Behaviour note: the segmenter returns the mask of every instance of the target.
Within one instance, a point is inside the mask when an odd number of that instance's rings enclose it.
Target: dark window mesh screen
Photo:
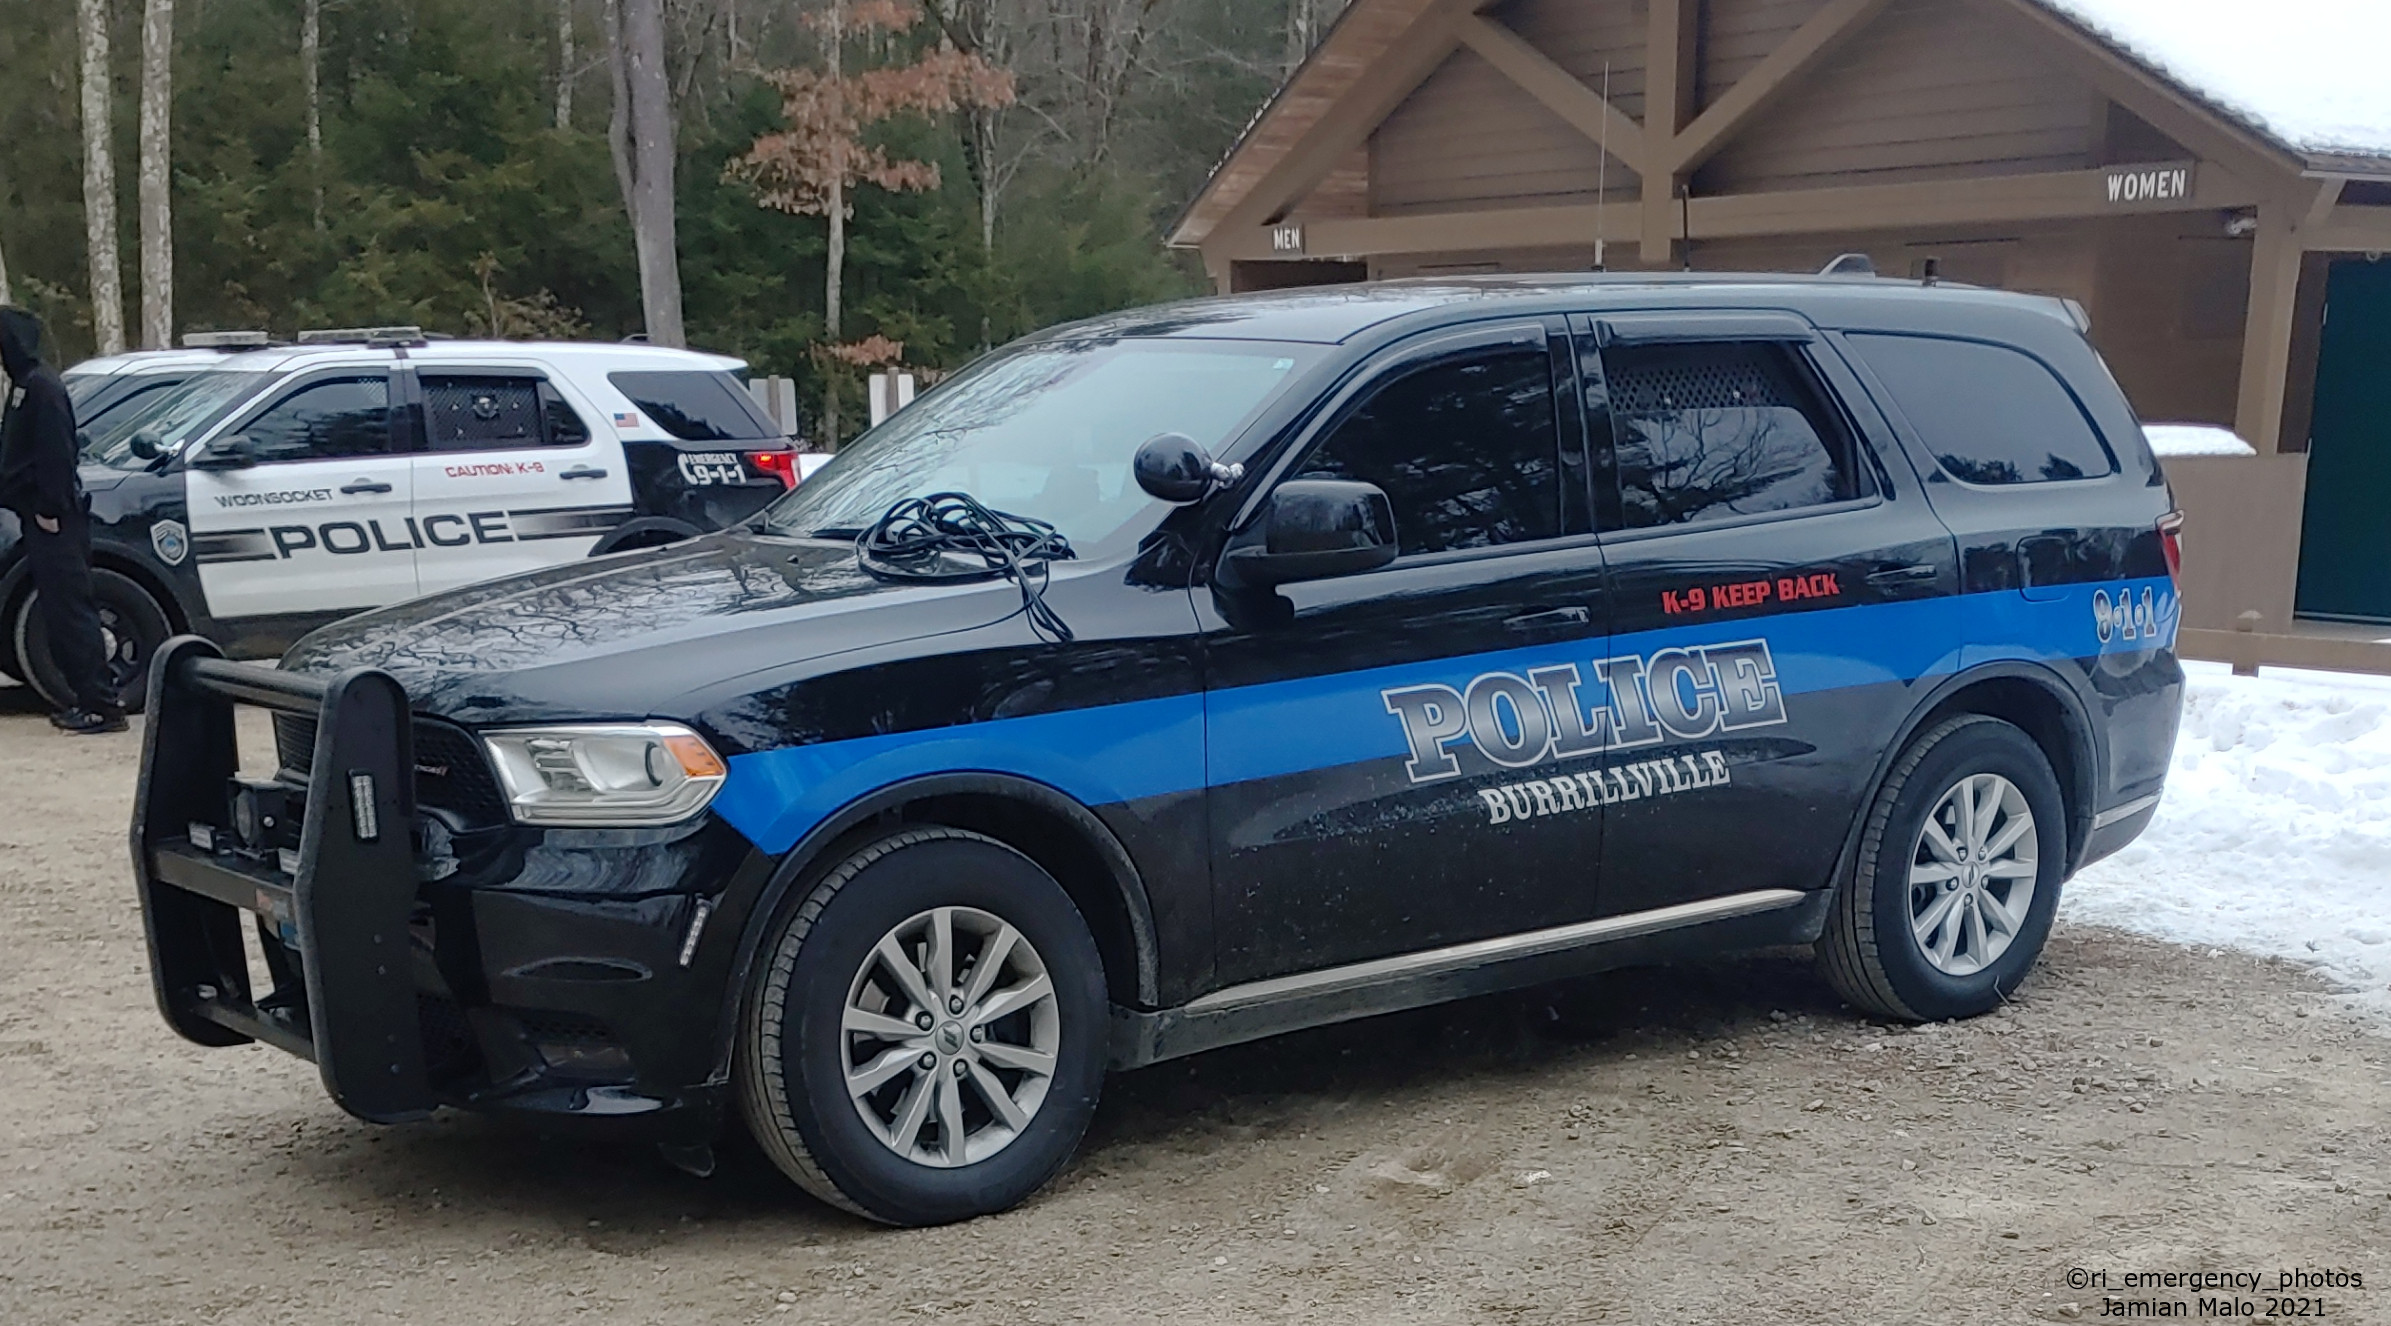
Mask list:
[[[427,375],[423,380],[426,420],[432,448],[446,450],[541,445],[540,406],[537,380],[490,377],[439,377]]]
[[[1614,347],[1601,355],[1612,419],[1624,527],[1639,528],[1718,521],[1850,500],[1863,492],[1849,441],[1792,361],[1790,348],[1774,343],[1693,343]]]
[[[1609,380],[1613,407],[1626,412],[1728,410],[1752,407],[1799,407],[1785,387],[1781,366],[1770,364],[1755,353],[1756,346],[1687,347],[1677,353],[1622,351],[1615,359]]]

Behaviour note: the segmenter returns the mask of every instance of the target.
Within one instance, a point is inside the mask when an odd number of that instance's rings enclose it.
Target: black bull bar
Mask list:
[[[414,758],[408,697],[390,675],[365,668],[326,678],[231,662],[207,639],[182,635],[164,644],[152,662],[141,766],[130,835],[156,997],[163,1016],[181,1036],[208,1047],[264,1042],[314,1061],[333,1100],[350,1113],[378,1123],[426,1117],[436,1104],[427,1081],[411,963],[409,921],[416,899]],[[315,719],[313,754],[306,770],[280,769],[272,780],[240,781],[234,717],[236,703]],[[254,990],[240,932],[248,914],[258,916],[272,990]],[[295,836],[272,812],[303,804]]]

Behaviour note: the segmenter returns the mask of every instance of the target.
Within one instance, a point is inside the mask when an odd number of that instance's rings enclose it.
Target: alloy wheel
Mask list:
[[[916,914],[887,932],[868,954],[850,984],[839,1033],[847,1093],[873,1136],[898,1155],[928,1167],[958,1167],[987,1159],[1019,1138],[1046,1099],[1061,1045],[1059,1005],[1044,961],[1021,931],[991,913],[968,907],[942,907]]]
[[[2021,789],[2000,774],[1967,775],[1946,792],[1926,818],[1913,848],[1909,879],[1911,934],[1930,965],[1949,976],[1969,976],[1997,961],[2016,939],[2029,914],[2039,871],[2039,839],[2033,814]]]

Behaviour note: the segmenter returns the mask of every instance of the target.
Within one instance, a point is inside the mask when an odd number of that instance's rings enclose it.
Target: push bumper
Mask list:
[[[537,831],[501,823],[453,833],[445,827],[457,764],[476,755],[461,730],[411,713],[405,690],[386,674],[366,669],[326,678],[225,661],[210,642],[182,636],[160,650],[153,665],[147,730],[131,835],[157,1001],[168,1024],[189,1040],[214,1047],[260,1041],[312,1060],[336,1104],[377,1123],[418,1119],[445,1105],[662,1140],[702,1140],[717,1128],[725,1092],[716,1032],[739,912],[708,925],[764,864],[732,829],[711,821],[668,832]],[[283,748],[272,779],[241,778],[233,714],[244,703],[272,711]],[[242,927],[255,926],[267,982],[254,982]]]
[[[386,674],[364,669],[325,679],[230,663],[208,640],[179,636],[155,657],[131,842],[157,1003],[168,1023],[186,1039],[215,1047],[259,1040],[312,1060],[335,1103],[363,1119],[394,1122],[425,1117],[437,1104],[427,1078],[410,955],[409,921],[418,892],[411,836],[415,812],[410,716],[405,691]],[[313,776],[297,787],[286,778],[241,784],[233,706],[243,703],[316,719]],[[262,945],[273,988],[254,989],[240,931],[248,913],[265,919],[282,943]]]

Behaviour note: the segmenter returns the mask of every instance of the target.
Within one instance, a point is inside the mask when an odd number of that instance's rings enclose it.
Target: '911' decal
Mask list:
[[[1670,741],[1697,741],[1719,733],[1786,723],[1785,703],[1766,641],[1758,639],[1593,661],[1591,683],[1575,663],[1480,674],[1462,689],[1434,683],[1382,690],[1385,709],[1401,723],[1408,744],[1407,775],[1413,783],[1429,783],[1462,775],[1456,748],[1467,744],[1495,766],[1513,768]]]

